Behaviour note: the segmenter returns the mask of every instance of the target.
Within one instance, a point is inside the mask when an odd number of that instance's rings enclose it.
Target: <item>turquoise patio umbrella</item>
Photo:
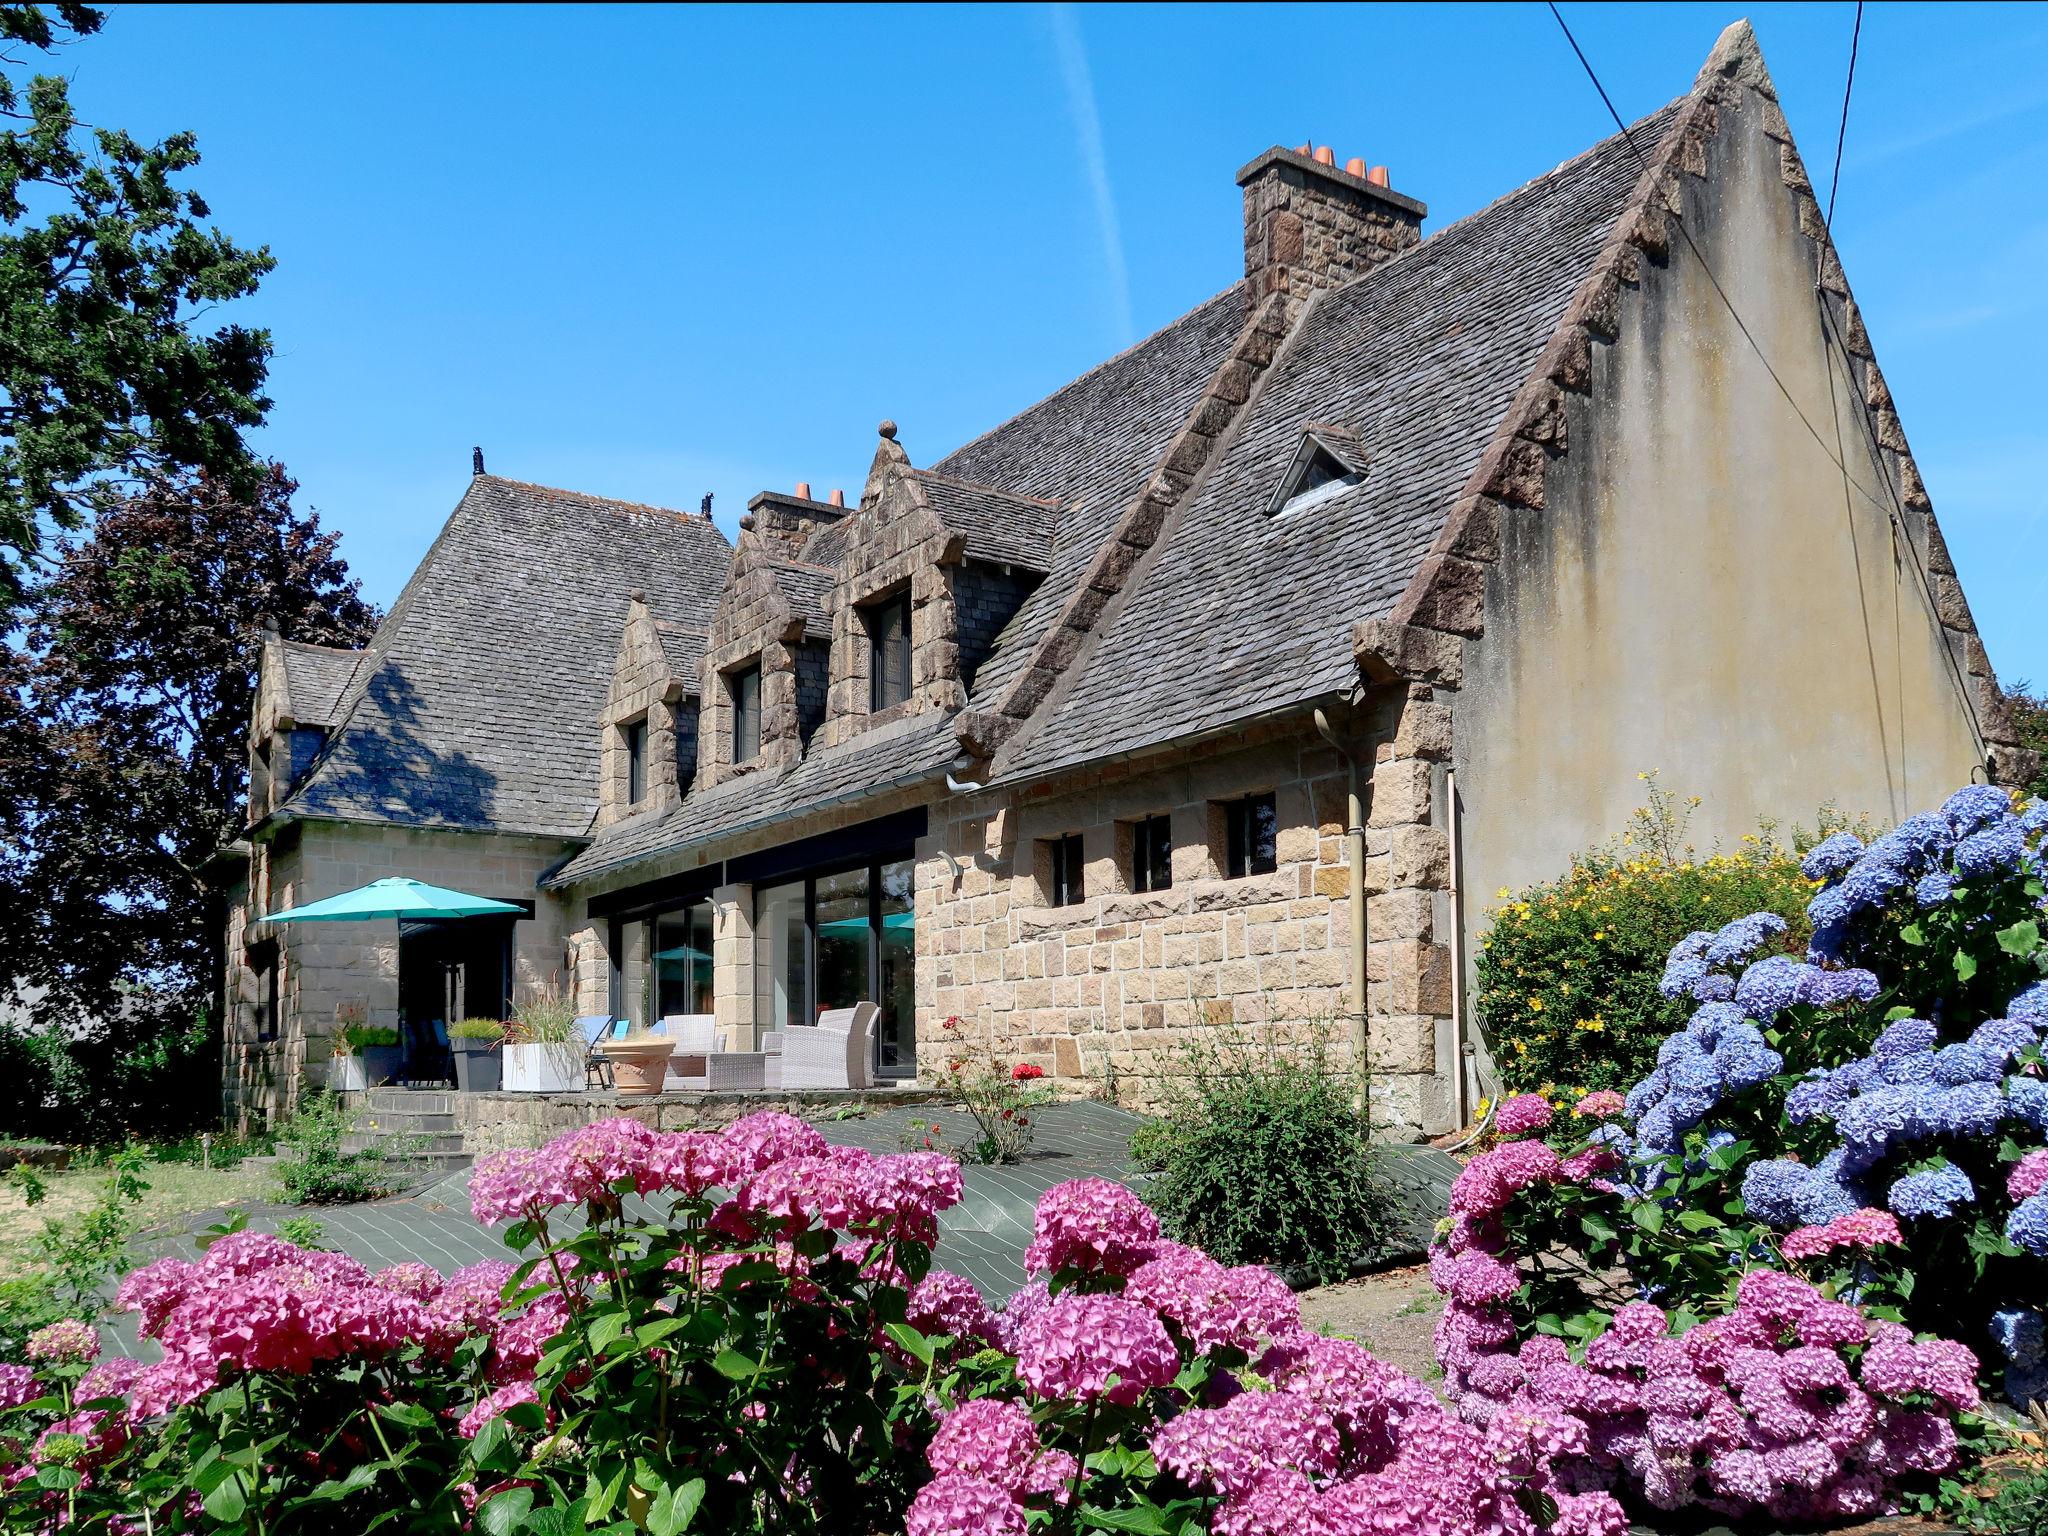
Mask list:
[[[515,904],[477,896],[407,878],[391,876],[338,895],[268,915],[264,920],[272,922],[373,920],[387,918],[427,920],[454,919],[494,915],[523,915],[524,909]]]
[[[837,936],[848,936],[866,932],[870,925],[867,918],[848,918],[821,923],[816,926],[819,933]],[[909,912],[895,912],[883,915],[881,926],[885,932],[900,932],[914,928],[914,914]]]

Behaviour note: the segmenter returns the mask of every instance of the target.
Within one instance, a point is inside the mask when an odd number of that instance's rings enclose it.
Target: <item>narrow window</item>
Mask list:
[[[907,701],[911,690],[911,644],[909,595],[904,594],[867,610],[870,650],[871,711],[878,712]]]
[[[746,763],[759,755],[761,744],[761,675],[759,665],[754,665],[730,674],[727,681],[733,708],[733,759],[735,763]]]
[[[257,1012],[257,1038],[259,1042],[272,1042],[279,1038],[279,1007],[280,961],[278,949],[273,948],[263,960],[258,973],[259,989]]]
[[[1170,817],[1160,814],[1134,823],[1131,875],[1131,888],[1139,893],[1167,890],[1172,886],[1172,847]]]
[[[627,751],[628,785],[627,801],[629,805],[637,805],[644,799],[646,792],[646,761],[647,723],[644,718],[628,724],[622,728]]]
[[[1227,846],[1226,870],[1229,879],[1274,872],[1277,866],[1277,820],[1274,794],[1266,793],[1231,802],[1226,806]]]
[[[1084,899],[1084,890],[1082,838],[1080,834],[1071,834],[1047,840],[1049,905],[1064,906],[1078,904]]]

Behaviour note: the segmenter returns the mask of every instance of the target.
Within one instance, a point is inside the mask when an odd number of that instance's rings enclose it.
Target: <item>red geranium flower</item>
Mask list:
[[[1044,1074],[1043,1069],[1033,1064],[1021,1062],[1012,1067],[1011,1077],[1016,1081],[1027,1081],[1041,1078]]]

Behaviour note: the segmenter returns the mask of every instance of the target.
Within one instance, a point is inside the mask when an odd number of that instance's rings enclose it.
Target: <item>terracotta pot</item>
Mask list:
[[[672,1039],[644,1034],[605,1042],[598,1048],[614,1065],[615,1087],[621,1096],[650,1096],[663,1091],[669,1058],[677,1043]]]

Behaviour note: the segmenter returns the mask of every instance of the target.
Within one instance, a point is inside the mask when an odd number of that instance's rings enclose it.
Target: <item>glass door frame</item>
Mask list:
[[[773,884],[803,883],[804,987],[803,1012],[814,1021],[818,1013],[818,951],[817,912],[819,880],[858,869],[867,873],[867,971],[871,990],[881,992],[882,958],[882,869],[888,865],[914,862],[914,849],[904,848],[814,866],[757,887],[755,894]],[[870,1043],[870,1067],[877,1077],[895,1081],[916,1077],[916,1036],[913,1001],[913,1017],[905,1022],[910,1042],[910,1060],[884,1068],[879,1014]],[[883,998],[868,998],[882,1008]],[[754,913],[756,925],[760,921],[758,904]]]

